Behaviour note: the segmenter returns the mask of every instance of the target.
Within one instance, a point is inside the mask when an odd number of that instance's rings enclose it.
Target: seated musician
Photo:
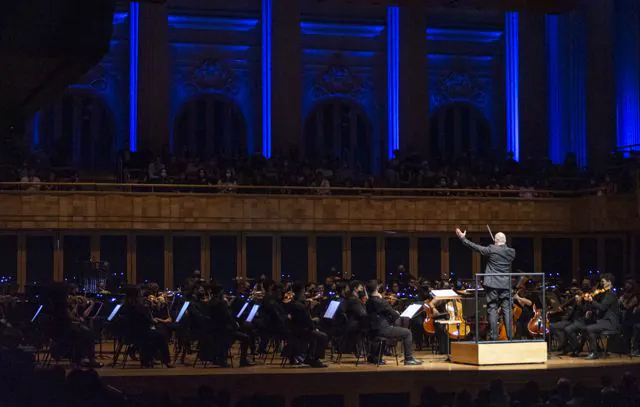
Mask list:
[[[248,334],[239,330],[240,326],[232,314],[228,302],[224,295],[223,288],[218,284],[213,284],[211,288],[212,295],[209,304],[209,317],[211,325],[210,329],[217,335],[218,341],[216,341],[216,358],[215,363],[222,367],[228,366],[227,361],[227,354],[234,341],[239,341],[240,345],[240,366],[242,367],[255,365],[248,358],[248,350],[251,340]]]
[[[576,357],[580,355],[586,341],[586,336],[582,336],[580,342],[578,339],[578,334],[585,331],[587,326],[588,320],[586,304],[583,299],[584,295],[575,293],[575,301],[571,311],[570,317],[571,323],[564,328],[564,335],[566,338],[566,347],[561,349],[561,355],[571,352],[571,356]],[[582,283],[582,292],[587,292],[591,291],[591,282],[586,278]]]
[[[429,317],[434,319],[434,322],[440,320],[448,320],[450,315],[447,307],[450,301],[449,299],[441,299],[435,298],[431,293],[427,293],[425,301],[425,308],[429,309]],[[435,335],[438,345],[438,353],[444,355],[449,355],[449,348],[448,333],[445,325],[440,323],[435,323]]]
[[[625,338],[629,338],[633,336],[633,326],[638,323],[640,323],[639,315],[633,312],[635,308],[639,305],[639,295],[636,282],[632,279],[626,279],[623,290],[619,300],[622,318],[621,322],[623,334]]]
[[[94,368],[103,366],[95,360],[95,349],[93,332],[85,325],[80,321],[74,318],[70,311],[68,306],[67,287],[62,285],[57,285],[53,287],[51,295],[49,308],[52,325],[52,336],[57,345],[70,348],[72,361],[75,364]],[[54,348],[51,353],[55,353]]]
[[[344,337],[344,343],[343,352],[352,352],[355,348],[359,335],[367,329],[367,315],[366,308],[361,299],[359,294],[365,289],[360,281],[352,280],[345,289],[344,299],[340,305],[339,311],[344,315],[347,324],[343,327]]]
[[[595,323],[587,326],[583,332],[588,336],[589,348],[591,352],[586,359],[599,359],[599,354],[597,344],[597,339],[603,331],[614,331],[620,329],[620,311],[618,301],[615,294],[612,289],[615,278],[611,273],[606,273],[601,276],[601,288],[606,291],[597,299],[590,295],[586,295],[584,299],[589,312],[594,312],[597,318]]]
[[[404,365],[419,365],[423,363],[413,357],[413,347],[411,331],[406,328],[398,327],[394,326],[395,321],[399,318],[400,314],[386,301],[382,297],[380,291],[381,286],[376,280],[372,280],[367,283],[366,289],[369,298],[366,306],[369,317],[372,334],[378,336],[392,340],[401,340],[403,343],[405,360]],[[382,361],[375,360],[380,351],[374,349],[372,354],[369,358],[370,363],[378,363]]]
[[[521,313],[515,323],[516,330],[514,335],[514,339],[526,339],[531,336],[528,329],[528,323],[534,316],[534,295],[528,289],[524,288],[514,292],[513,299],[514,305],[521,309]]]
[[[558,305],[557,313],[562,315],[560,320],[550,324],[550,333],[555,338],[558,345],[558,349],[562,354],[566,354],[570,352],[567,337],[565,330],[568,326],[573,324],[576,319],[584,318],[584,312],[581,302],[582,291],[577,287],[572,287],[569,291],[569,298],[565,299],[564,305]]]
[[[170,363],[170,359],[167,339],[162,332],[157,330],[151,314],[151,310],[145,306],[140,295],[140,290],[135,286],[129,286],[125,291],[125,301],[119,314],[120,318],[119,322],[121,327],[123,336],[136,346],[139,351],[141,364],[142,367],[153,367],[153,363],[154,357],[158,356],[159,360],[169,368],[173,367]]]
[[[152,305],[151,312],[153,320],[156,325],[156,329],[164,335],[168,340],[171,336],[172,332],[174,329],[173,323],[165,297],[162,295],[158,295]]]
[[[290,318],[293,341],[291,362],[294,364],[307,364],[312,367],[319,368],[328,367],[322,362],[328,342],[328,336],[314,327],[317,321],[313,321],[306,303],[304,284],[296,283],[293,286],[293,297],[288,307]]]
[[[272,280],[265,280],[263,286],[265,293],[260,310],[257,324],[261,335],[261,339],[258,353],[262,354],[266,353],[268,342],[271,336],[278,340],[286,338],[286,327],[287,315],[282,306],[282,287]]]

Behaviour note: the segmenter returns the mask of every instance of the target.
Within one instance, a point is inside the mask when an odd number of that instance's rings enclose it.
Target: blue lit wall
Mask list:
[[[622,147],[640,144],[640,86],[639,82],[640,62],[640,45],[638,28],[640,19],[638,10],[639,6],[637,0],[615,0],[616,24],[615,51],[617,126],[617,146]],[[640,146],[633,148],[639,150]]]
[[[506,74],[506,109],[507,115],[506,119],[507,129],[507,151],[512,152],[515,160],[518,161],[520,152],[519,103],[519,74],[519,16],[517,12],[507,12],[505,15],[505,32]]]
[[[587,165],[586,112],[586,38],[586,30],[584,16],[576,12],[568,14],[558,15],[550,15],[546,17],[546,37],[548,61],[549,151],[549,156],[553,163],[559,164],[565,161],[567,153],[575,153],[579,167]]]
[[[173,149],[174,125],[184,104],[196,98],[209,94],[234,103],[238,106],[244,117],[247,131],[247,153],[252,154],[256,152],[255,137],[260,128],[256,128],[258,115],[255,100],[261,100],[260,86],[256,87],[252,62],[254,50],[251,46],[242,44],[218,44],[216,40],[220,36],[226,36],[252,32],[259,28],[259,19],[204,17],[196,17],[172,14],[169,18],[169,27],[175,30],[194,30],[207,32],[207,38],[212,38],[211,43],[184,42],[172,41],[170,47],[172,68],[171,101],[171,127],[170,148]],[[262,147],[270,147],[270,143]]]
[[[68,91],[77,90],[98,97],[107,106],[114,121],[116,150],[126,149],[129,145],[128,133],[130,112],[128,103],[123,103],[130,91],[126,77],[129,71],[128,60],[128,41],[124,41],[130,34],[123,31],[128,27],[129,13],[125,12],[116,12],[113,19],[114,37],[110,44],[110,50],[98,64],[83,76],[79,82],[69,86]],[[42,116],[38,111],[31,122],[31,149],[34,150],[39,147],[45,136],[41,132],[40,120]]]
[[[308,21],[302,21],[301,28],[303,45],[302,56],[303,81],[302,116],[302,124],[317,106],[332,99],[340,99],[347,100],[359,106],[372,124],[372,168],[376,171],[380,169],[382,160],[380,149],[375,147],[383,145],[384,127],[387,123],[385,106],[380,106],[379,100],[386,97],[386,89],[377,89],[374,85],[377,81],[377,72],[387,72],[387,66],[380,63],[382,53],[363,49],[343,49],[345,37],[359,38],[360,43],[367,42],[376,43],[381,40],[385,29],[385,25],[373,24],[349,24]],[[316,41],[317,37],[323,37],[323,47],[319,48]],[[314,46],[305,46],[305,42]],[[336,85],[327,87],[325,84]]]
[[[498,140],[496,131],[499,127],[495,117],[496,101],[503,100],[503,95],[497,93],[496,78],[497,62],[493,54],[504,34],[501,30],[466,29],[431,27],[425,32],[431,48],[428,55],[429,105],[429,115],[433,115],[441,107],[452,104],[467,104],[478,110],[491,126],[492,136],[494,147],[502,146],[503,142]],[[503,77],[502,70],[498,76]]]

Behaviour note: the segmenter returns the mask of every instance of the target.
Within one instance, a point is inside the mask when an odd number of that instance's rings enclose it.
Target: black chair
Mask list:
[[[610,345],[612,341],[618,341],[618,343],[621,343],[623,336],[621,330],[606,330],[601,332],[598,341],[598,347],[604,350],[603,357],[606,358],[609,356]],[[622,358],[622,352],[619,353],[620,358]]]

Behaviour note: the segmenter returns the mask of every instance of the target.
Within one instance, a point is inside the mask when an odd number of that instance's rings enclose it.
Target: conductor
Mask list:
[[[511,280],[509,275],[511,268],[511,264],[515,258],[516,254],[515,249],[511,248],[506,245],[506,235],[501,232],[495,234],[494,245],[484,246],[473,243],[466,238],[466,233],[457,228],[456,233],[458,237],[464,245],[478,252],[483,256],[487,256],[488,260],[486,265],[484,281],[483,285],[486,293],[488,318],[490,327],[489,336],[489,340],[494,341],[498,339],[498,308],[501,308],[504,316],[504,321],[507,332],[507,338],[512,339],[512,311],[510,302]]]

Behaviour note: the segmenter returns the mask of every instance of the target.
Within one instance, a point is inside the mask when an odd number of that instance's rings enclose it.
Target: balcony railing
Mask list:
[[[604,187],[576,190],[495,189],[477,188],[473,189],[427,188],[375,188],[353,187],[316,187],[282,186],[231,185],[227,184],[217,185],[205,185],[170,183],[166,184],[134,183],[129,184],[121,183],[97,183],[93,182],[55,183],[44,182],[38,183],[10,182],[0,182],[0,194],[7,194],[157,194],[166,194],[177,195],[191,194],[262,195],[298,195],[324,197],[335,196],[390,197],[394,198],[403,197],[474,198],[500,198],[525,200],[536,199],[562,199],[589,196],[604,195],[608,193]]]

